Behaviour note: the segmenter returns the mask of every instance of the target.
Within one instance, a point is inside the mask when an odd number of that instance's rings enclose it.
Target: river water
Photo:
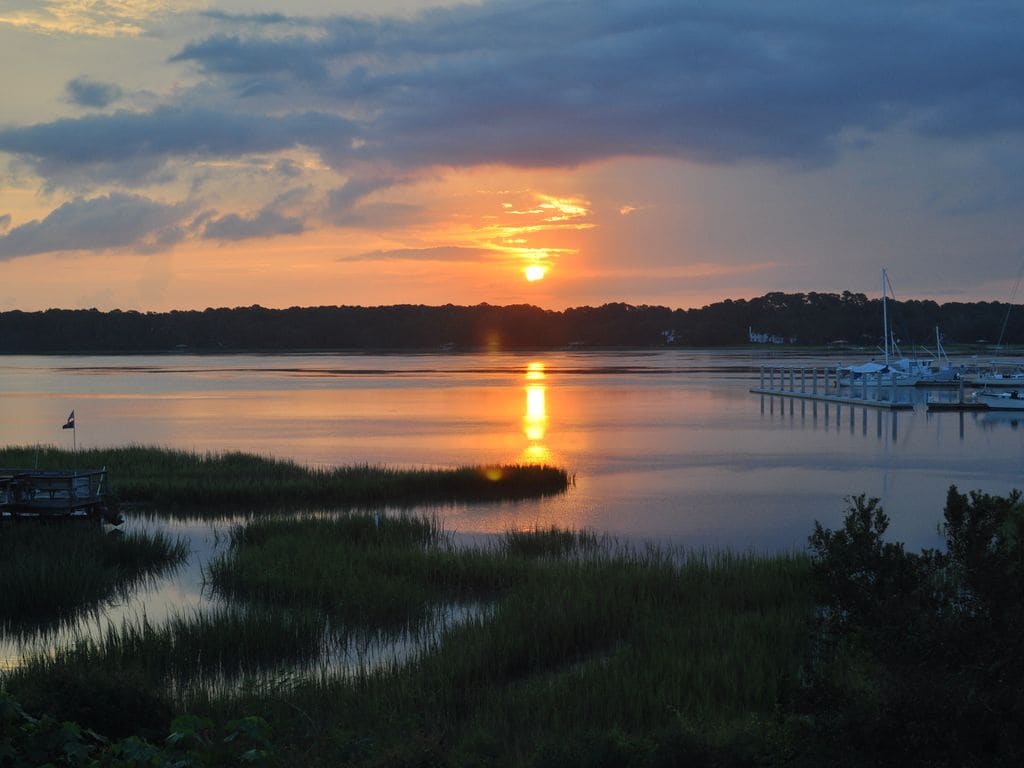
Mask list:
[[[643,352],[559,352],[527,354],[329,354],[102,356],[13,356],[0,358],[0,420],[6,445],[45,444],[84,448],[137,443],[201,451],[242,450],[323,466],[370,463],[402,467],[453,466],[499,462],[551,463],[575,475],[575,483],[564,496],[512,503],[453,505],[431,510],[458,536],[473,538],[519,528],[556,526],[605,532],[634,542],[651,540],[676,546],[776,552],[803,548],[816,520],[838,526],[850,494],[878,496],[891,519],[890,536],[914,549],[941,544],[937,530],[948,485],[1003,494],[1023,485],[1024,432],[1014,414],[928,413],[921,390],[899,392],[918,403],[914,411],[890,412],[796,402],[752,394],[762,365],[834,367],[841,359],[754,350],[668,350]],[[129,519],[127,526],[160,526],[189,539],[194,553],[189,566],[164,583],[145,588],[132,606],[112,606],[112,616],[144,606],[151,621],[164,612],[202,604],[201,565],[225,543],[224,526],[184,521],[161,523]],[[72,409],[76,415],[76,431],[60,429]],[[847,354],[843,362],[862,362],[868,356]],[[107,468],[116,484],[117,467]]]

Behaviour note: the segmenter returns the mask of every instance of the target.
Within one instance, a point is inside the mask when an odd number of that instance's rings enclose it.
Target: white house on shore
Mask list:
[[[780,335],[764,333],[754,332],[752,327],[748,327],[748,334],[750,343],[771,344],[795,344],[797,340],[797,336],[791,336],[785,337]]]

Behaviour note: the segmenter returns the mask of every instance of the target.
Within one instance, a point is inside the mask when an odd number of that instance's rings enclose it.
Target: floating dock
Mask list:
[[[896,411],[914,409],[912,402],[896,400],[896,386],[883,384],[880,372],[872,385],[869,375],[865,375],[860,385],[850,389],[861,389],[861,396],[839,395],[838,372],[828,368],[779,368],[760,366],[760,387],[750,389],[751,393],[770,396]]]
[[[993,410],[986,403],[963,402],[949,401],[951,402],[937,402],[929,401],[927,405],[928,412],[976,412]]]

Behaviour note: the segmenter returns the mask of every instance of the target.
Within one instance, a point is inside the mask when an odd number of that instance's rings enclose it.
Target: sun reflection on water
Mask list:
[[[529,442],[522,454],[522,460],[526,463],[533,464],[544,463],[550,460],[550,451],[543,443],[548,427],[546,384],[536,383],[545,380],[545,367],[543,362],[529,362],[525,377],[529,384],[525,387],[526,405],[523,420],[523,432]]]

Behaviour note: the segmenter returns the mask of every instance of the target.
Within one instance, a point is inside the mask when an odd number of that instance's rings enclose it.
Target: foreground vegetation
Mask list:
[[[1024,498],[1016,490],[1006,498],[975,492],[964,496],[953,486],[948,493],[944,517],[946,551],[906,552],[902,545],[883,540],[889,520],[875,500],[856,498],[841,530],[829,531],[817,526],[811,538],[815,575],[824,612],[818,636],[822,663],[816,665],[808,699],[819,744],[832,765],[1015,766],[1024,765]]]
[[[0,466],[63,469],[71,467],[108,468],[110,492],[121,502],[160,506],[165,513],[187,505],[189,514],[223,515],[226,507],[243,511],[289,508],[318,508],[523,498],[563,492],[571,481],[564,470],[546,466],[514,465],[408,470],[361,466],[320,469],[307,467],[291,461],[235,452],[206,454],[163,448],[136,446],[73,452],[46,445],[0,448]]]
[[[161,628],[130,624],[56,655],[37,658],[6,678],[5,687],[26,709],[0,699],[11,744],[25,744],[67,716],[81,724],[63,732],[96,765],[233,765],[242,761],[234,743],[250,744],[252,764],[320,766],[758,766],[1017,766],[1024,756],[1024,499],[960,493],[952,488],[945,509],[946,550],[911,553],[884,538],[888,519],[875,500],[854,498],[841,530],[815,529],[808,556],[696,555],[632,549],[592,535],[555,530],[510,533],[490,547],[459,549],[430,520],[357,514],[311,519],[261,519],[235,529],[229,550],[208,567],[209,584],[232,607],[202,616],[182,617]],[[351,635],[419,642],[416,653],[313,673],[302,659]],[[298,675],[251,676],[249,666],[292,665]],[[126,746],[148,750],[148,762],[124,758]],[[77,739],[84,727],[122,741]],[[436,620],[453,605],[465,608],[459,620]],[[181,747],[198,744],[190,763],[181,762]],[[183,710],[204,719],[171,720]]]
[[[322,520],[259,520],[236,530],[230,551],[210,567],[210,582],[244,616],[221,633],[226,616],[188,617],[162,628],[126,627],[52,656],[38,657],[6,678],[6,688],[31,712],[69,718],[114,738],[137,734],[153,738],[167,729],[173,711],[192,711],[221,723],[254,714],[273,724],[275,745],[283,763],[314,765],[497,764],[563,765],[576,751],[611,750],[611,754],[678,755],[743,752],[747,739],[760,743],[778,702],[794,695],[812,608],[806,559],[728,555],[691,557],[681,563],[660,550],[633,551],[589,535],[552,531],[511,534],[490,548],[459,549],[429,521],[354,514]],[[320,615],[324,633],[420,639],[420,651],[405,663],[384,661],[336,674],[313,674],[286,681],[249,678],[234,658],[258,654],[272,660],[288,658],[305,630],[276,630],[273,624],[309,615]],[[184,678],[202,679],[214,670],[239,682],[233,686],[181,685]],[[453,603],[471,607],[463,620],[436,624],[437,610]]]

